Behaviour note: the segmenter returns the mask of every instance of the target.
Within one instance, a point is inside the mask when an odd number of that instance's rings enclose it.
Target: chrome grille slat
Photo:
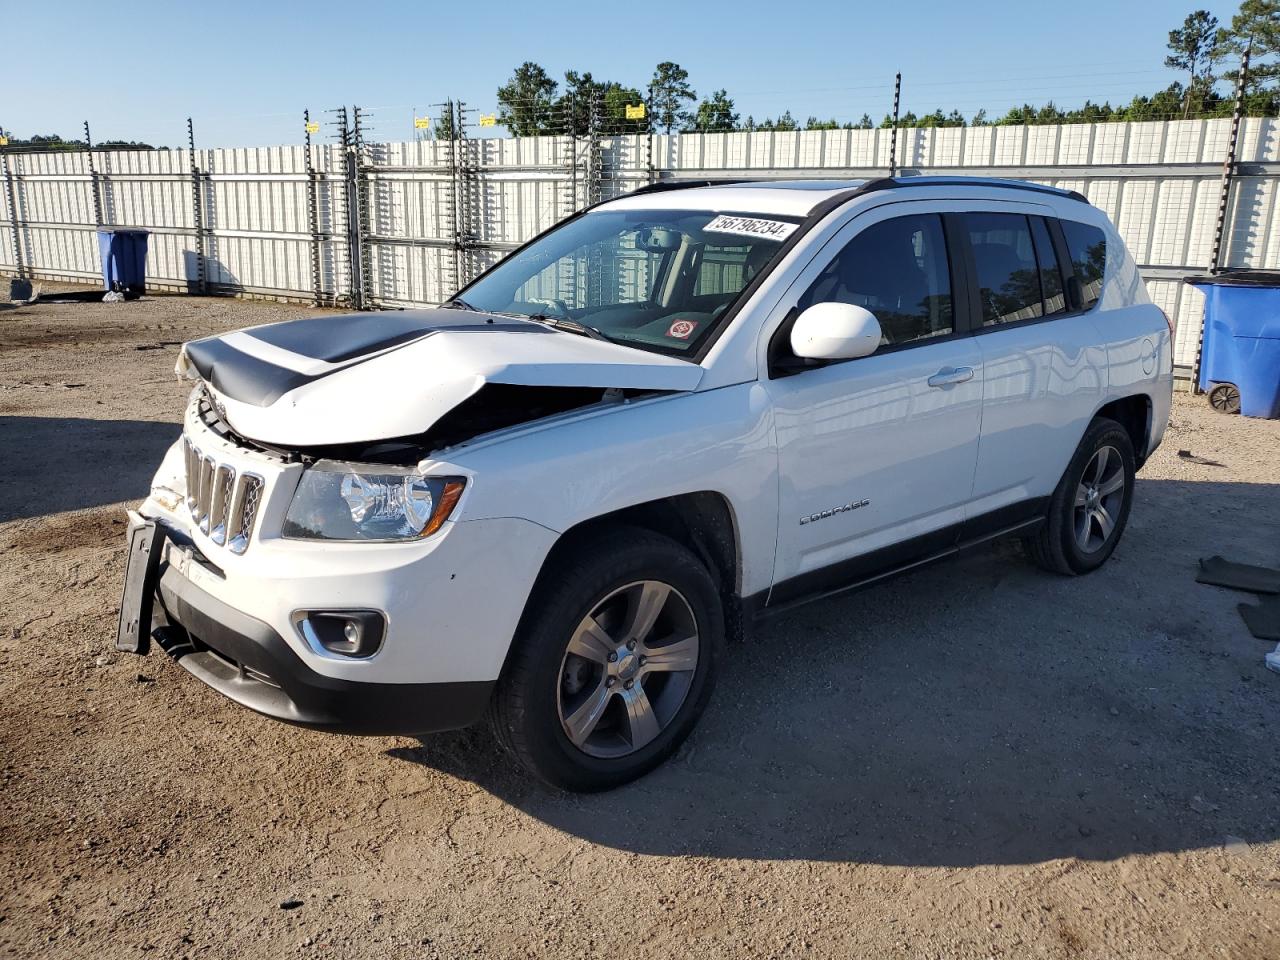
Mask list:
[[[201,462],[198,489],[198,501],[197,506],[198,514],[196,521],[202,533],[208,533],[212,499],[214,474],[216,469],[216,463],[212,457],[205,456]]]
[[[189,510],[194,513],[198,499],[198,492],[195,486],[199,473],[197,465],[199,455],[191,441],[184,438],[186,475],[186,502]]]
[[[184,454],[187,486],[186,501],[193,523],[217,545],[226,545],[233,553],[242,554],[248,548],[265,486],[264,477],[251,472],[239,472],[231,463],[219,463],[215,457],[205,454],[184,436]]]
[[[237,494],[231,522],[235,525],[235,536],[229,534],[227,544],[233,553],[241,554],[246,550],[259,507],[264,483],[263,479],[255,474],[244,473],[237,485]]]
[[[209,536],[215,544],[221,545],[225,542],[229,503],[232,497],[236,476],[236,470],[228,464],[221,464],[214,470],[214,480],[209,519]]]

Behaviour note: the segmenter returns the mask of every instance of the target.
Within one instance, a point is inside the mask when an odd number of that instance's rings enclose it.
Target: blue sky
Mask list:
[[[572,68],[641,88],[661,59],[681,63],[699,94],[726,87],[742,116],[773,116],[788,108],[800,120],[812,114],[856,121],[865,111],[878,120],[890,108],[893,73],[904,74],[904,110],[960,109],[967,117],[982,106],[994,115],[1019,102],[1122,101],[1168,84],[1177,74],[1162,67],[1167,34],[1195,6],[1205,6],[1226,23],[1238,5],[1184,0],[1073,0],[1069,3],[985,2],[856,3],[825,0],[600,3],[531,2],[290,2],[102,0],[0,0],[5,68],[0,74],[0,124],[21,136],[46,132],[78,137],[81,121],[90,120],[95,139],[137,139],[176,147],[185,141],[185,117],[193,115],[199,147],[298,142],[301,136],[300,112],[354,103],[372,108],[374,138],[409,139],[414,109],[454,96],[483,111],[495,110],[495,90],[524,59],[539,62],[557,79]]]

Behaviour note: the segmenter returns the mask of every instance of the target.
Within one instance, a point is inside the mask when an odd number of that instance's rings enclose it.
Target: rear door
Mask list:
[[[826,590],[947,550],[955,543],[971,491],[978,446],[983,377],[981,356],[974,339],[964,332],[964,275],[956,271],[944,219],[933,204],[899,203],[877,208],[855,218],[825,246],[792,287],[796,298],[781,306],[790,319],[814,302],[843,301],[866,307],[878,317],[885,337],[876,353],[860,359],[809,366],[788,359],[786,321],[772,338],[770,378],[765,383],[774,408],[780,471],[780,519],[771,605]]]
[[[975,341],[981,352],[984,373],[982,426],[970,518],[966,526],[965,539],[997,532],[1038,515],[1056,486],[1106,388],[1106,357],[1092,313],[1066,289],[1071,273],[1057,223],[1042,206],[1005,204],[996,209],[953,214],[975,297]]]

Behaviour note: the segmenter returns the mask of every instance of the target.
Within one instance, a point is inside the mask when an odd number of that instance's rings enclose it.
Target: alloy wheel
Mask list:
[[[1076,492],[1074,503],[1074,532],[1077,545],[1086,554],[1094,553],[1101,549],[1111,538],[1123,506],[1125,493],[1125,475],[1124,462],[1117,448],[1108,445],[1098,449],[1086,466]]]
[[[588,755],[605,758],[624,757],[646,747],[672,722],[688,695],[699,661],[699,637],[696,618],[688,601],[676,588],[654,579],[630,583],[608,594],[581,621],[569,639],[558,676],[557,703],[562,729],[572,744]]]

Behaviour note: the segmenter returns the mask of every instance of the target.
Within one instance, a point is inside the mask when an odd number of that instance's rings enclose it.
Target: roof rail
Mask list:
[[[1003,178],[958,176],[911,176],[907,177],[885,177],[870,181],[858,188],[858,193],[863,194],[888,189],[893,189],[917,186],[954,186],[997,187],[1043,193],[1088,203],[1087,198],[1079,192],[1026,181]]]
[[[933,186],[948,187],[995,187],[1041,193],[1088,203],[1087,198],[1079,192],[1021,180],[991,177],[951,176],[907,176],[903,177],[883,177],[869,180],[859,186],[850,188],[842,199],[890,189]],[[627,194],[631,196],[686,189],[753,183],[788,182],[782,178],[728,178],[716,179],[699,178],[663,180],[642,186]]]
[[[723,179],[692,179],[684,180],[678,179],[659,181],[639,187],[626,195],[629,196],[683,189],[732,185],[744,183],[760,182],[759,180],[744,178],[727,178]]]

